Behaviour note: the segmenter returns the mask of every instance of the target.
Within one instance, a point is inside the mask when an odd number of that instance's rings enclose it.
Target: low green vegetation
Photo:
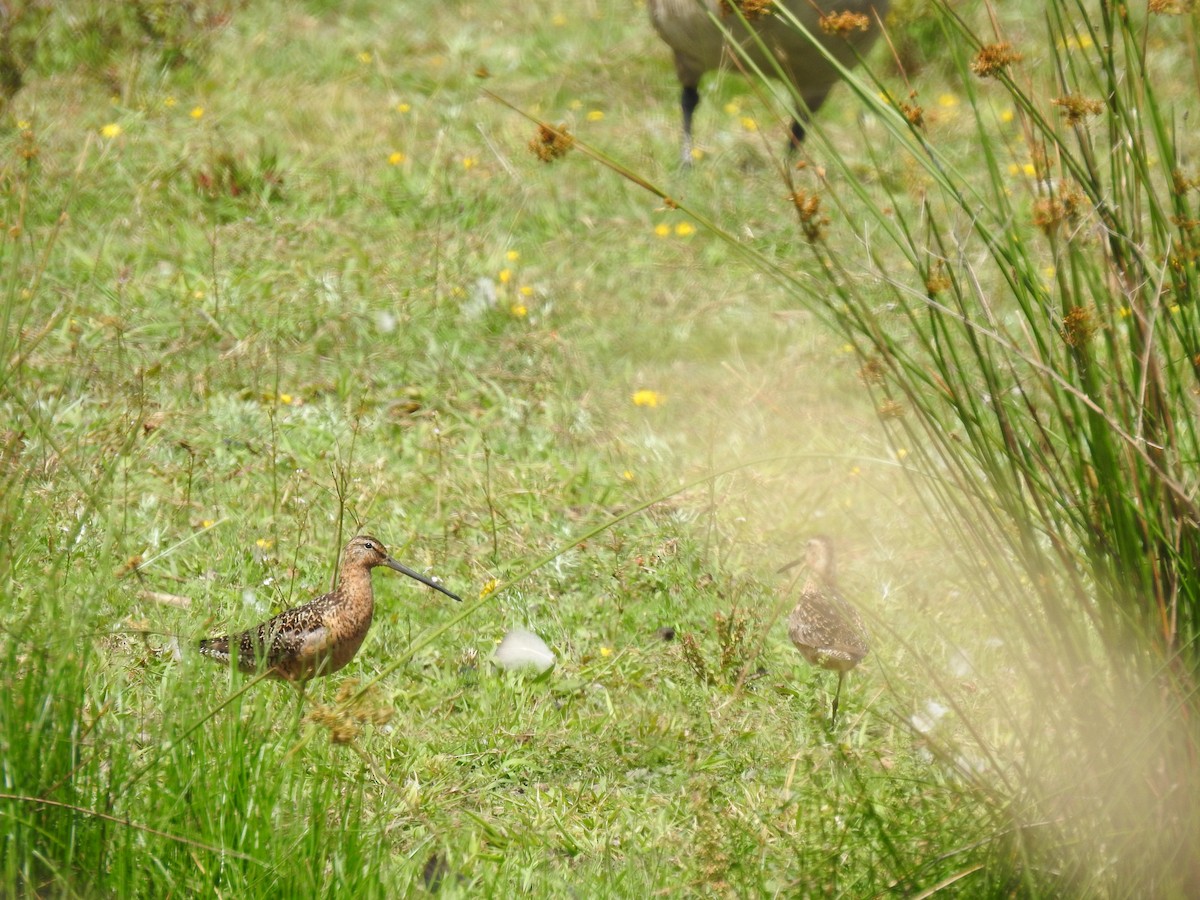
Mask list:
[[[1195,885],[1194,730],[1185,725],[1194,668],[1195,526],[1180,504],[1194,495],[1194,246],[1196,85],[1195,9],[1096,25],[1069,2],[1000,23],[1024,58],[988,81],[971,72],[980,21],[902,9],[894,26],[903,73],[876,51],[878,88],[837,88],[795,167],[780,158],[788,113],[757,85],[729,74],[706,83],[696,128],[702,157],[688,174],[677,170],[676,80],[641,8],[537,1],[514,12],[485,3],[73,3],[14,2],[0,34],[0,293],[0,893],[56,896],[763,895],[1186,896]],[[305,689],[231,673],[192,652],[197,638],[247,626],[328,589],[340,547],[361,529],[468,599],[464,606],[377,569],[375,625],[350,667]],[[827,727],[835,676],[803,664],[781,623],[797,586],[776,572],[818,531],[837,542],[843,587],[873,631],[874,651],[846,682],[836,729]],[[559,658],[543,678],[497,671],[488,659],[507,628],[536,631]],[[1055,78],[1086,99],[1115,96],[1090,132],[1054,118]],[[532,152],[538,128],[483,89],[580,141],[549,165]]]

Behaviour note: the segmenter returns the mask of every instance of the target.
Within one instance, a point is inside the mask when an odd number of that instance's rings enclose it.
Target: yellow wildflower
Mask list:
[[[1071,50],[1088,49],[1093,46],[1092,38],[1088,35],[1084,34],[1077,38],[1073,37],[1069,37],[1059,43],[1059,48]]]
[[[528,308],[523,304],[515,303],[510,306],[510,313],[515,317],[522,318],[528,315]]]
[[[108,123],[101,128],[100,132],[103,137],[111,139],[115,138],[121,135],[123,131],[121,125],[114,123]]]
[[[198,120],[204,116],[205,112],[204,108],[201,106],[194,106],[189,114],[192,118]]]
[[[669,225],[665,223],[660,223],[655,227],[654,232],[658,237],[665,237],[669,235],[671,230]]]
[[[390,154],[388,158],[389,164],[396,166],[401,164],[405,161],[406,157],[404,153],[397,151]]]
[[[493,593],[496,590],[498,583],[497,579],[493,578],[488,581],[483,587],[480,592],[479,597],[481,599],[486,597]]]
[[[632,394],[631,399],[635,406],[654,408],[659,406],[664,400],[661,394],[653,390],[645,389],[640,389]]]
[[[694,226],[687,222],[682,222],[677,225],[675,229],[676,235],[683,237],[689,236],[695,232]]]
[[[593,122],[601,121],[604,117],[603,111],[597,110],[591,110],[586,115],[586,120]]]

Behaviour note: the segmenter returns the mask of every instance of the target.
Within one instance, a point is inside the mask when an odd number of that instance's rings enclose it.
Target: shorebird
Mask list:
[[[244,672],[253,673],[263,667],[276,677],[291,681],[305,681],[312,677],[331,674],[348,664],[360,647],[372,622],[374,607],[371,569],[383,565],[400,572],[460,602],[461,598],[430,579],[403,565],[389,556],[383,544],[374,537],[362,535],[352,538],[343,552],[337,588],[304,605],[292,608],[245,632],[200,640],[199,653],[225,663],[229,663],[232,647],[236,647],[237,665]]]
[[[792,642],[809,663],[838,673],[838,685],[832,705],[831,727],[835,724],[841,688],[845,673],[854,668],[869,652],[868,635],[859,613],[841,594],[837,587],[833,548],[829,537],[817,536],[807,541],[805,561],[809,572],[797,602],[788,619],[788,631]],[[780,569],[780,573],[786,572],[802,561],[798,560]]]
[[[681,162],[686,167],[692,163],[692,119],[700,100],[698,85],[703,74],[732,62],[734,69],[753,70],[788,81],[798,103],[791,130],[790,149],[805,139],[804,121],[819,109],[845,69],[853,68],[881,33],[879,23],[888,13],[891,0],[841,0],[834,4],[819,4],[811,0],[776,0],[775,4],[758,0],[649,0],[648,7],[654,28],[673,53],[680,89],[682,121]],[[837,6],[836,14],[823,15],[818,6]],[[731,15],[730,5],[738,5],[740,14]],[[808,34],[793,25],[793,19],[803,25]],[[838,61],[836,65],[827,59],[826,53]]]

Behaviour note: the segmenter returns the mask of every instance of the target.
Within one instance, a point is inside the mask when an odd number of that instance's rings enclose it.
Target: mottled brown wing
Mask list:
[[[809,661],[819,665],[826,665],[833,662],[854,665],[868,653],[868,646],[865,627],[855,608],[834,592],[810,586],[807,585],[789,619],[789,635],[795,645]]]
[[[315,653],[328,634],[325,624],[325,616],[331,603],[331,595],[325,595],[309,603],[283,612],[253,629],[241,635],[239,666],[250,671],[256,670],[260,657],[265,654],[265,663],[271,667],[283,666],[289,662]],[[243,658],[247,660],[248,667],[240,662]]]

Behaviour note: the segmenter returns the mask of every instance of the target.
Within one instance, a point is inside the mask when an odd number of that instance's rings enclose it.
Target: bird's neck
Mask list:
[[[371,568],[357,564],[344,566],[340,572],[338,590],[344,594],[353,597],[365,597],[368,602],[373,602],[373,593],[371,573]]]
[[[832,568],[816,570],[809,575],[806,581],[805,590],[812,590],[817,591],[824,590],[837,591],[837,585]]]

